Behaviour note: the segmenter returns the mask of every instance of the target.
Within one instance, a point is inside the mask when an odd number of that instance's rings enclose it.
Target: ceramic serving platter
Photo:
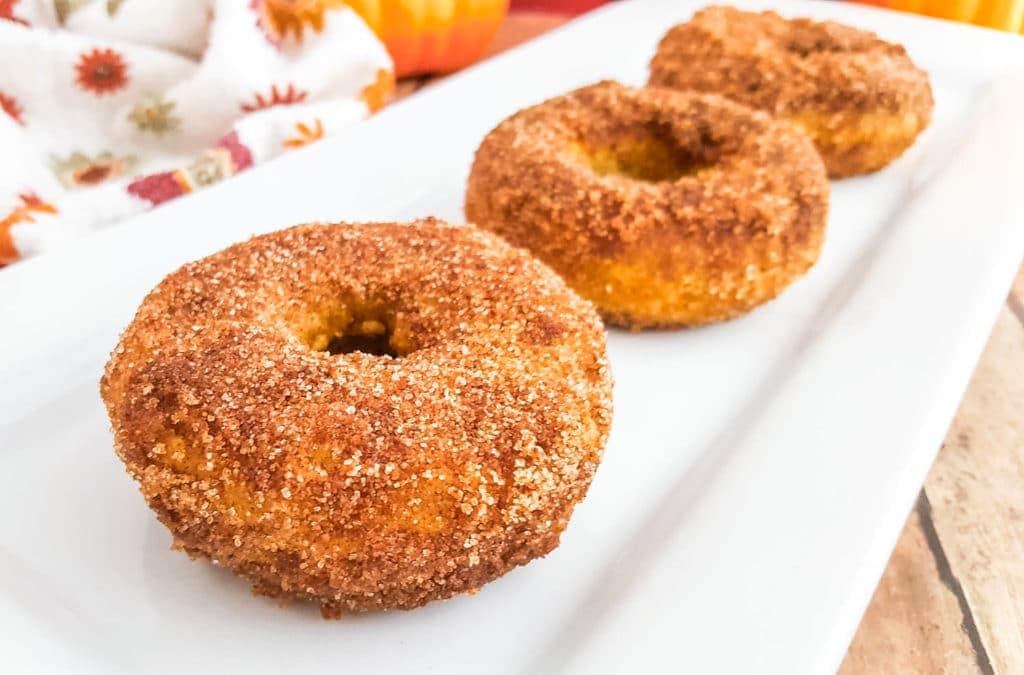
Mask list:
[[[528,104],[602,78],[641,84],[659,36],[699,6],[680,0],[617,3],[423,91],[345,133],[0,274],[0,672],[610,673],[815,673],[832,671],[840,660],[941,440],[1024,249],[1024,224],[1018,187],[1024,170],[1022,86],[1005,78],[1024,65],[1024,40],[992,32],[839,3],[746,3],[797,15],[837,18],[902,42],[932,75],[937,102],[935,124],[906,156],[878,175],[835,183],[827,241],[818,266],[777,300],[740,320],[700,330],[610,335],[616,407],[612,437],[594,483],[555,552],[469,595],[411,612],[380,613],[327,622],[309,605],[279,607],[224,571],[169,550],[170,541],[115,458],[97,383],[106,356],[144,294],[176,266],[254,234],[309,220],[405,219],[430,214],[458,221],[471,155],[484,134],[505,116]]]

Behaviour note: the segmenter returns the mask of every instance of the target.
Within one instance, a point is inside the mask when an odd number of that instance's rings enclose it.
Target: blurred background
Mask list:
[[[0,267],[33,257],[273,158],[331,136],[436,79],[538,35],[599,6],[607,0],[178,0],[159,4],[148,0],[0,0],[0,195]],[[1024,0],[859,0],[863,3],[1019,33],[1024,27]]]
[[[1011,32],[1024,32],[1024,1],[1020,0],[857,0],[862,3],[900,11],[912,12],[939,18],[969,23]],[[572,15],[590,10],[608,0],[511,0],[511,12],[542,12],[559,13]]]

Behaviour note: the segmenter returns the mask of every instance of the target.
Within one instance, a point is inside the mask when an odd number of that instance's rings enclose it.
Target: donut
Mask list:
[[[690,22],[675,26],[662,39],[650,67],[649,85],[716,93],[793,122],[811,136],[832,177],[838,178],[874,172],[900,156],[930,123],[934,103],[928,75],[911,61],[903,46],[884,41],[873,33],[829,21],[819,22],[801,18],[788,20],[771,11],[756,13],[716,5],[697,12]]]
[[[693,326],[732,319],[773,298],[815,263],[823,240],[828,209],[829,187],[822,161],[807,138],[787,124],[719,96],[651,88],[633,88],[605,80],[513,114],[488,134],[477,151],[468,182],[464,213],[470,221],[528,249],[559,272],[580,294],[594,302],[608,323],[633,329]]]
[[[595,311],[546,266],[487,232],[428,219],[408,224],[309,224],[254,238],[176,270],[147,295],[106,365],[100,388],[112,424],[116,451],[176,545],[195,558],[207,558],[250,580],[255,592],[281,599],[303,599],[318,603],[325,617],[377,609],[408,609],[470,591],[555,548],[576,504],[584,497],[602,455],[611,419],[611,385],[603,327]]]

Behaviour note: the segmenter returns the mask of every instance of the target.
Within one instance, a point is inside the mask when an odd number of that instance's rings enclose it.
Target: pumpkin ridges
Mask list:
[[[428,25],[427,4],[420,2],[407,2],[403,0],[381,0],[382,14],[382,28],[385,32],[384,39],[395,63],[396,76],[414,74],[417,64],[424,64],[421,55],[423,44],[433,27]]]
[[[508,0],[349,0],[349,6],[360,15],[385,44],[393,59],[397,76],[451,71],[467,65],[480,56],[495,34],[508,9]]]
[[[992,0],[981,7],[973,22],[983,26],[1015,32],[1019,30],[1024,22],[1024,0]]]
[[[860,2],[897,10],[929,15],[945,19],[974,24],[1011,32],[1024,32],[1024,0],[857,0]]]
[[[428,2],[420,2],[405,0],[382,0],[387,37],[385,41],[390,50],[394,45],[394,54],[396,74],[417,74],[433,67],[427,55],[428,43],[433,40],[436,27],[433,23],[432,5]]]
[[[978,11],[980,0],[928,0],[921,9],[922,13],[932,16],[963,22],[967,22],[971,21]]]
[[[426,23],[430,28],[424,37],[428,37],[421,46],[419,63],[432,64],[432,69],[441,70],[440,64],[444,61],[447,54],[453,53],[457,45],[453,44],[452,36],[466,18],[460,15],[466,10],[466,0],[434,0],[429,6]],[[449,32],[445,33],[446,27]]]
[[[497,26],[493,26],[485,19],[476,22],[465,24],[455,29],[452,40],[455,43],[460,45],[460,49],[452,50],[458,53],[467,53],[482,54],[492,40],[497,30]],[[467,64],[458,60],[449,59],[438,69],[444,72],[455,70]]]

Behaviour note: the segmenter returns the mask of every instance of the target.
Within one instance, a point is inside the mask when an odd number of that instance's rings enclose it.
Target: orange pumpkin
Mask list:
[[[1016,32],[1024,30],[1024,0],[991,0],[990,2],[984,3],[973,21],[979,25]]]
[[[859,1],[899,10],[925,14],[941,18],[971,23],[1012,32],[1024,32],[1024,0],[861,0]]]
[[[454,71],[471,63],[481,56],[507,13],[509,0],[348,0],[347,4],[361,16],[384,43],[393,58],[396,76]]]

